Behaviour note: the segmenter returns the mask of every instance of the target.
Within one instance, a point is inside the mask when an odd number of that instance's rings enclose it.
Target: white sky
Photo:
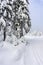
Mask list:
[[[31,29],[32,28],[31,30],[43,31],[43,0],[30,0],[30,8],[29,6],[30,12],[30,16],[32,25]]]

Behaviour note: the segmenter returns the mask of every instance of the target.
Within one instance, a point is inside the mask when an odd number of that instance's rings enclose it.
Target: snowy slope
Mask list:
[[[24,51],[25,49],[24,50],[25,46],[26,45],[22,44],[20,45],[15,47],[11,44],[7,42],[1,42],[0,45],[0,65],[23,65],[23,57]],[[3,44],[4,44],[4,45],[3,46]]]
[[[26,47],[26,51],[24,56],[25,60],[25,65],[43,65],[43,37],[40,38],[40,37],[36,38],[27,39],[29,40],[28,43],[29,43]]]
[[[18,40],[15,40],[16,39],[15,36],[13,38],[14,40],[12,44],[10,42],[11,39],[8,36],[5,42],[2,41],[0,42],[0,65],[43,65],[43,36],[36,36],[36,37],[35,36],[29,36],[29,35],[26,35],[20,39]],[[17,43],[18,41],[19,45],[16,46],[14,46],[16,42]],[[15,39],[14,38],[15,38]],[[10,40],[9,39],[10,39]]]

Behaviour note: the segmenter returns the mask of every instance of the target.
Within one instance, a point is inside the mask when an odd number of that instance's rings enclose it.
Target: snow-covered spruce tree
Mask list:
[[[18,37],[22,37],[23,35],[23,27],[25,31],[27,33],[28,33],[30,29],[31,25],[29,14],[29,12],[27,7],[28,3],[29,5],[28,0],[23,1],[25,0],[15,0],[13,1],[12,10],[14,14],[13,19],[13,28],[15,32],[14,34]]]
[[[10,26],[10,24],[9,24],[11,21],[12,14],[12,10],[11,5],[8,0],[1,0],[0,3],[1,1],[0,8],[0,19],[1,23],[0,21],[1,26],[0,27],[4,26],[3,27],[3,31],[4,39],[3,38],[4,42],[6,38],[6,31],[8,26]]]
[[[5,35],[6,24],[4,19],[3,18],[3,11],[4,13],[3,3],[5,6],[5,3],[1,0],[0,1],[0,31],[2,27],[3,28],[4,34],[4,39],[2,40],[5,40],[6,34]]]
[[[12,6],[11,8],[12,2],[11,4],[9,0],[8,1],[8,3],[7,1],[5,8],[4,6],[4,10],[3,17],[6,23],[6,27],[5,28],[6,30],[4,35],[4,39],[5,41],[6,33],[8,26],[10,26],[11,28],[12,22]],[[9,34],[11,34],[10,32]]]
[[[16,34],[17,39],[19,36],[19,38],[23,36],[23,28],[27,34],[30,29],[31,25],[29,14],[29,12],[27,7],[28,3],[29,5],[28,0],[23,1],[25,0],[1,0],[2,5],[0,10],[1,12],[2,10],[2,14],[0,11],[0,18],[2,17],[5,23],[4,30],[4,41],[6,37],[6,31],[8,26],[10,26],[11,27],[13,32],[14,34],[15,36]],[[10,23],[11,23],[11,24],[10,25]],[[13,26],[11,26],[11,25],[12,25]]]

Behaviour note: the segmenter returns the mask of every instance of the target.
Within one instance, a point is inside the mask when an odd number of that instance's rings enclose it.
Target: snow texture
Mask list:
[[[6,37],[6,41],[5,42],[1,41],[0,44],[0,65],[43,65],[43,36],[29,36],[29,34],[28,34],[23,37],[19,39],[17,39],[13,34],[12,37],[8,36]],[[0,38],[1,40],[1,36]],[[12,38],[13,39],[11,39],[11,38]],[[11,41],[12,40],[12,43]]]

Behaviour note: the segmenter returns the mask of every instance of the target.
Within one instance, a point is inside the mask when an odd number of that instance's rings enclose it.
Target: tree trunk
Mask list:
[[[20,37],[24,36],[23,35],[23,22],[21,22],[21,28]]]
[[[4,27],[4,34],[3,32],[4,37],[3,41],[5,41],[6,37],[6,27]]]

